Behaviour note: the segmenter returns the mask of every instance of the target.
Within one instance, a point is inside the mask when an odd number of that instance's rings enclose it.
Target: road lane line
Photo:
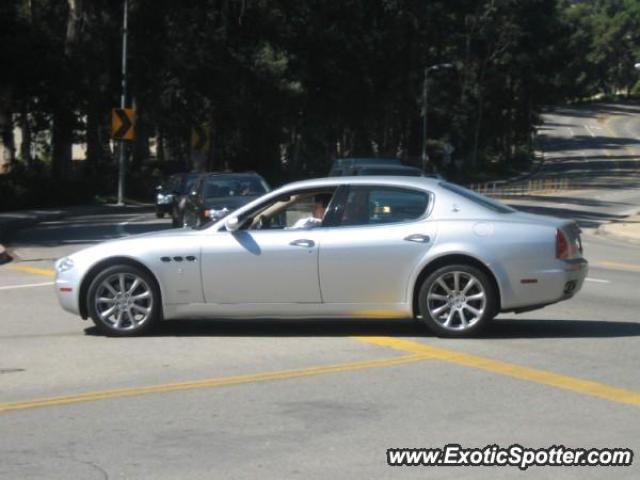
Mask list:
[[[49,269],[33,267],[24,265],[12,265],[7,268],[13,270],[22,271],[24,272],[36,274],[49,277],[54,277],[56,272],[52,269]]]
[[[302,368],[260,373],[206,379],[183,382],[96,391],[62,396],[37,398],[28,400],[0,403],[0,413],[41,407],[62,405],[116,398],[128,397],[195,389],[220,387],[225,386],[249,383],[289,379],[342,372],[361,369],[374,368],[400,365],[430,360],[430,355],[420,354],[412,354],[388,358]]]
[[[594,139],[596,135],[594,133],[589,126],[585,124],[584,127],[590,135],[591,135]]]
[[[608,400],[614,402],[640,407],[640,392],[628,390],[589,380],[569,376],[548,371],[500,361],[489,358],[406,340],[390,337],[368,337],[360,336],[354,338],[370,344],[397,349],[406,352],[431,356],[433,359],[440,360],[493,373],[499,374],[571,391]]]
[[[138,215],[125,221],[121,222],[117,224],[116,229],[117,233],[122,237],[130,236],[131,234],[127,233],[125,228],[128,224],[147,217],[149,215],[147,214],[141,214],[143,215]]]
[[[26,284],[18,285],[0,286],[0,290],[8,290],[26,288],[48,286],[54,285],[54,282],[43,282],[45,283]]]
[[[590,267],[610,268],[620,270],[625,270],[640,271],[640,265],[620,262],[604,261],[598,262],[590,262]]]
[[[585,281],[597,283],[601,283],[608,284],[612,283],[611,281],[603,279],[600,279],[588,277],[585,280]]]

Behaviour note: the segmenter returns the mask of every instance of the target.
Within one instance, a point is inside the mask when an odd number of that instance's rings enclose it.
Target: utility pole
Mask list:
[[[120,106],[123,110],[126,106],[127,82],[127,41],[128,19],[128,0],[124,0],[123,28],[122,39],[122,66],[121,89],[121,97]],[[126,163],[125,140],[121,138],[120,143],[119,161],[118,176],[118,188],[117,203],[120,207],[124,205],[124,201],[126,173]]]

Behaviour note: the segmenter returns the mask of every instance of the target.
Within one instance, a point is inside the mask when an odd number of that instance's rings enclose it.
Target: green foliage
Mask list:
[[[440,147],[446,140],[455,146],[454,159],[463,160],[465,174],[474,177],[519,169],[531,155],[533,126],[543,105],[589,97],[598,92],[629,91],[638,80],[633,65],[640,56],[640,1],[634,0],[344,0],[340,1],[244,0],[129,0],[129,104],[135,103],[137,114],[137,137],[131,148],[131,178],[141,178],[150,162],[150,138],[159,145],[155,169],[191,168],[189,148],[191,127],[206,124],[211,128],[213,149],[208,158],[208,168],[256,169],[276,184],[294,178],[325,174],[334,157],[353,155],[397,155],[416,162],[421,152],[421,106],[425,66],[454,62],[455,70],[432,71],[429,80],[429,154],[436,165],[441,161]],[[105,172],[111,179],[116,165],[109,139],[109,111],[119,103],[120,87],[122,1],[3,0],[0,4],[0,64],[11,66],[0,71],[0,108],[27,118],[36,148],[51,153],[53,175],[60,180],[69,175],[71,141],[87,143],[87,175]],[[15,192],[30,185],[13,181]],[[138,183],[140,196],[147,189]]]

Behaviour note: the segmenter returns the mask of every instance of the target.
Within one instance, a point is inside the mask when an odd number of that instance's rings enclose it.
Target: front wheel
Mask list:
[[[103,333],[110,336],[130,336],[139,335],[146,332],[157,322],[160,315],[160,298],[157,286],[147,273],[136,267],[122,264],[109,267],[98,274],[93,280],[88,290],[87,301],[88,311],[97,328]]]
[[[453,337],[467,337],[478,333],[495,315],[497,311],[497,293],[493,283],[484,272],[477,268],[469,265],[460,264],[442,267],[430,274],[423,283],[419,292],[419,305],[423,323],[438,336]]]

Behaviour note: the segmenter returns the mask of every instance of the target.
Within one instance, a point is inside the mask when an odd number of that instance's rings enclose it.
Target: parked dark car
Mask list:
[[[352,168],[344,170],[342,176],[361,176],[365,175],[384,176],[409,176],[418,177],[425,176],[423,171],[416,167],[401,165],[389,165],[367,164],[362,164]]]
[[[156,204],[156,217],[163,218],[165,214],[171,215],[173,227],[178,226],[182,223],[177,223],[181,218],[181,210],[183,206],[185,197],[191,190],[194,184],[201,174],[199,173],[180,173],[169,176],[161,185],[157,187]]]
[[[368,161],[371,159],[357,159],[358,161],[354,163],[352,158],[353,166],[346,166],[344,162],[340,168],[333,168],[329,175],[330,176],[401,176],[424,177],[434,178],[444,180],[442,176],[436,173],[424,172],[419,168],[402,164],[385,163],[386,161],[394,159],[380,159],[380,162]]]
[[[253,172],[245,173],[213,173],[202,175],[195,184],[191,192],[186,196],[182,220],[182,227],[195,227],[211,221],[216,221],[222,218],[232,211],[252,201],[270,190],[269,186],[261,176]]]
[[[371,165],[382,166],[403,166],[401,160],[396,158],[343,158],[335,160],[328,174],[329,177],[336,176],[346,176],[348,171],[359,166],[364,165],[373,166]]]

